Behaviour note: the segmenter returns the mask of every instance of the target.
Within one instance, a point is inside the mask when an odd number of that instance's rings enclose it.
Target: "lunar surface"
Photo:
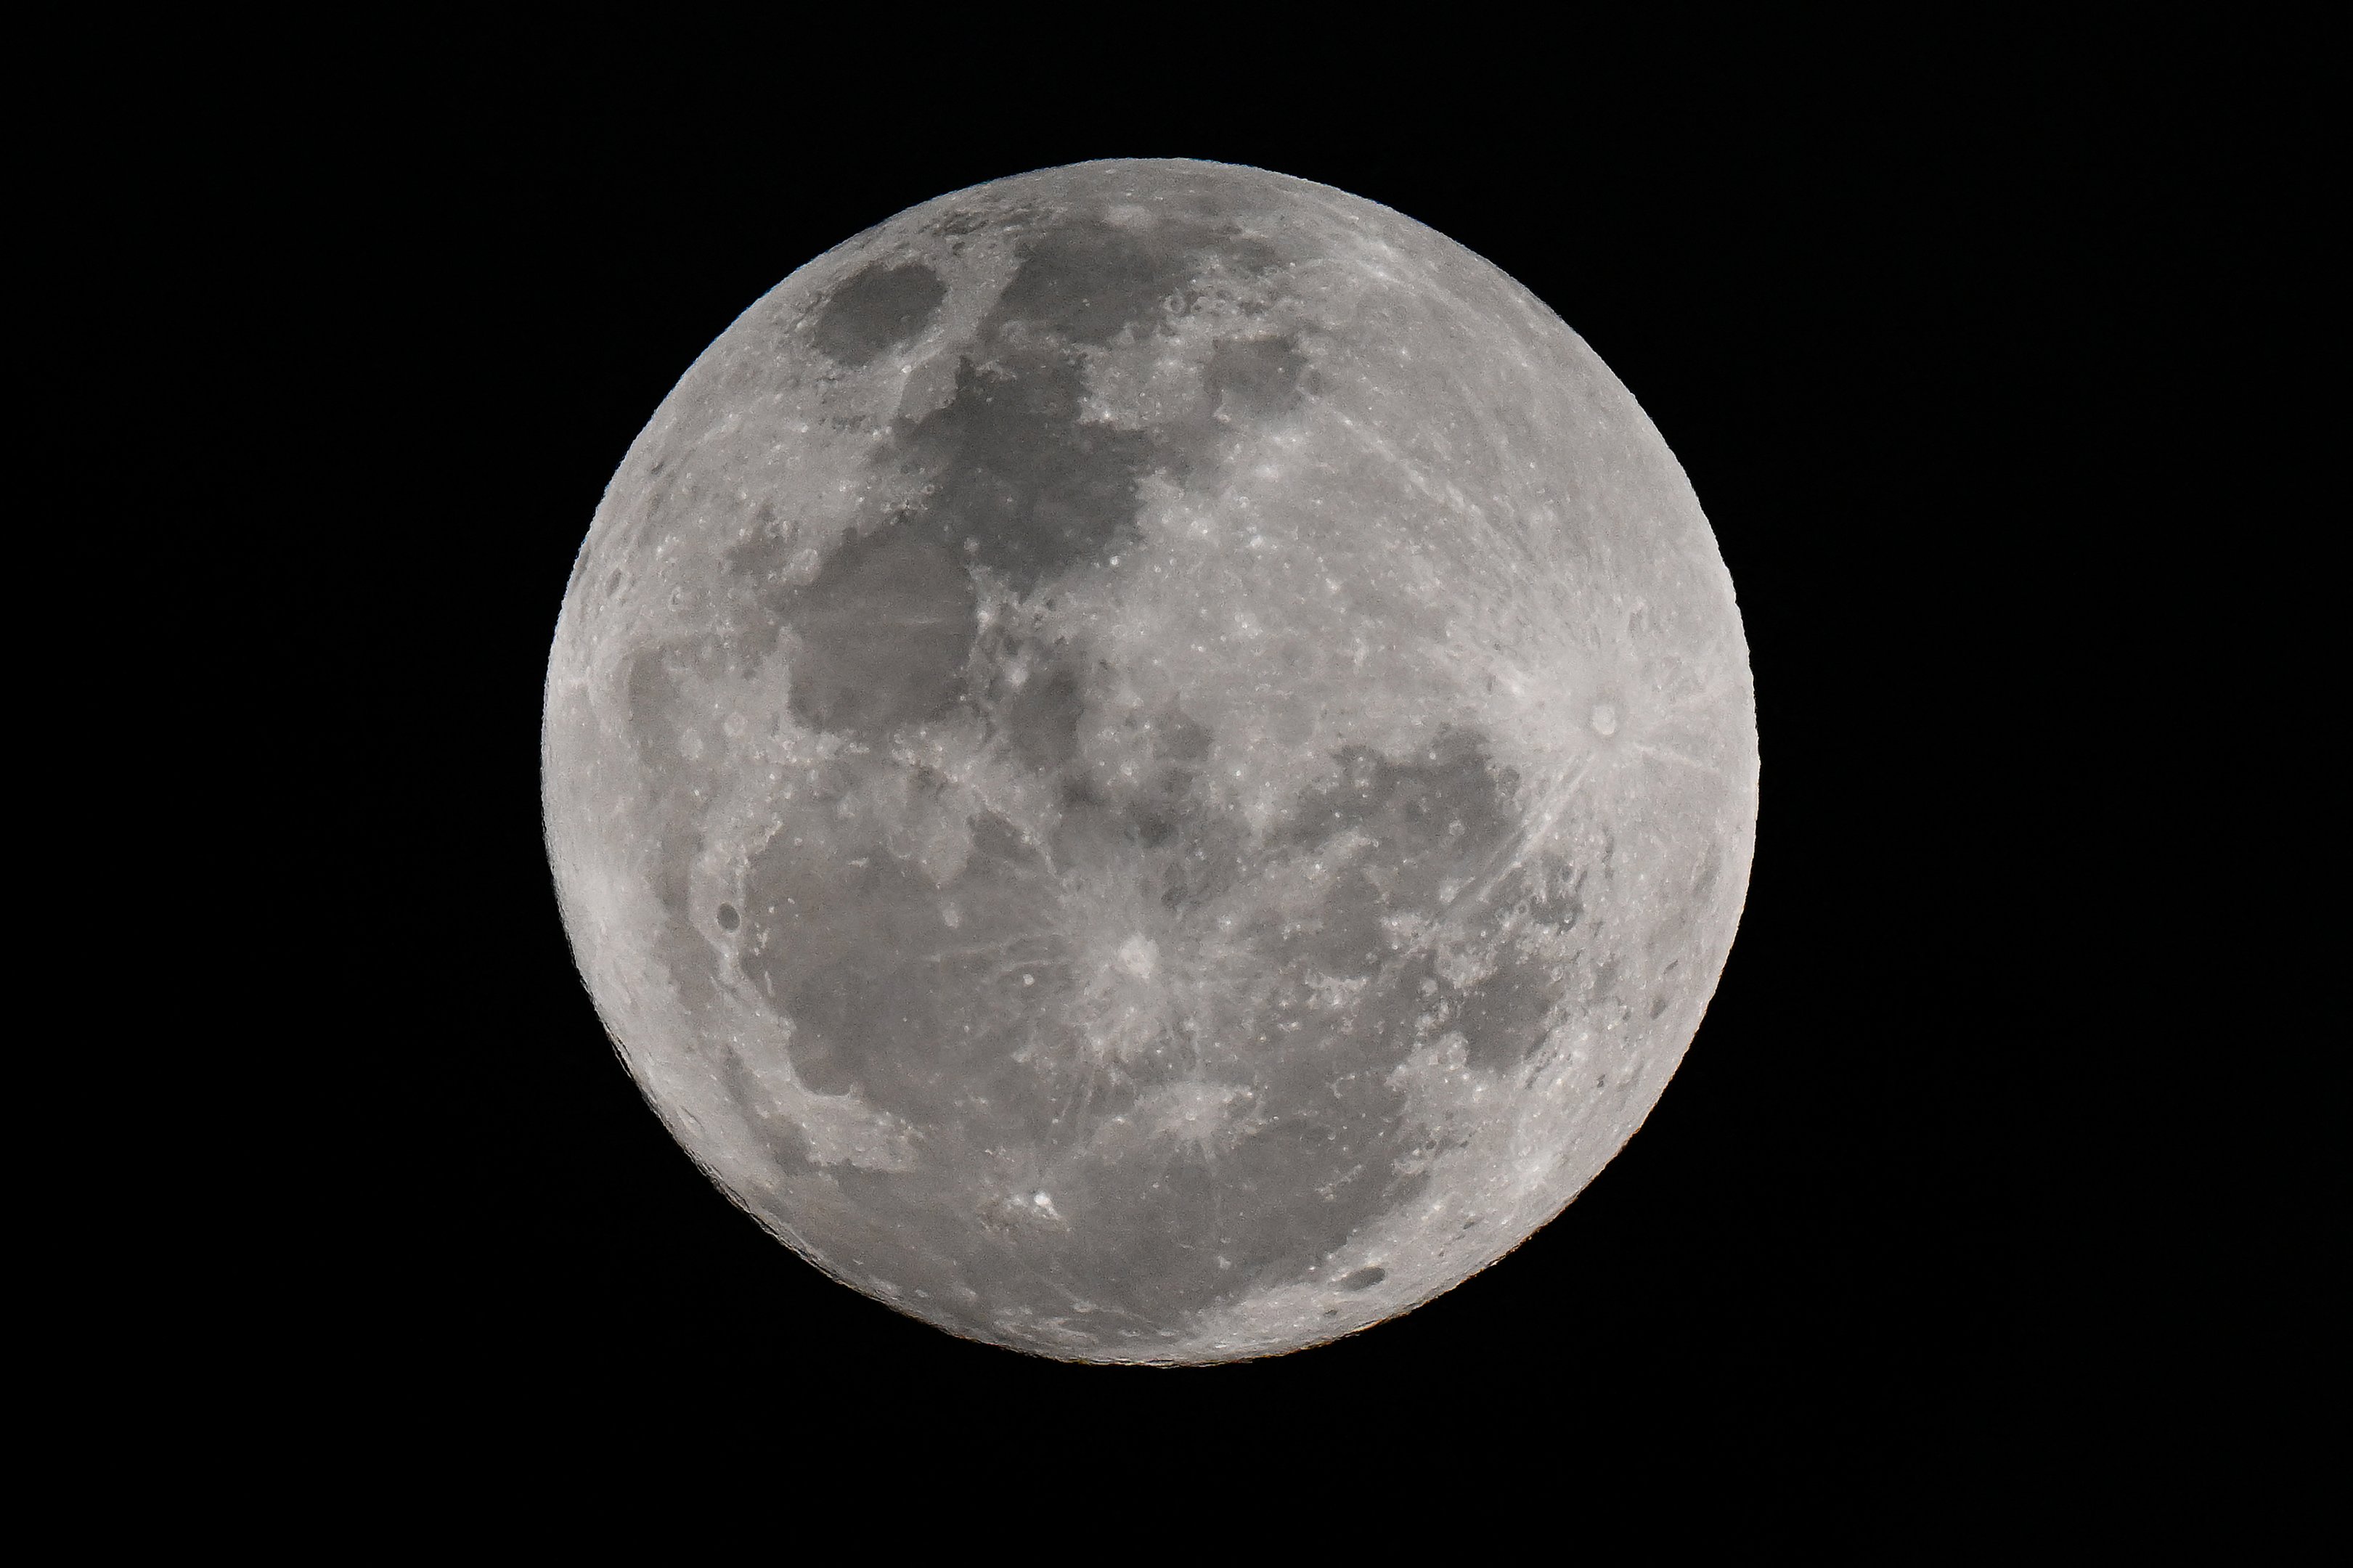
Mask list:
[[[1556,1215],[1642,1123],[1692,1039],[1732,943],[1751,863],[1758,764],[1747,654],[1729,577],[1684,473],[1628,392],[1559,318],[1490,263],[1400,214],[1331,188],[1245,167],[1155,160],[1083,164],[1002,180],[914,207],[807,265],[751,308],[688,370],[613,477],[569,582],[548,668],[543,737],[545,826],[564,919],[593,999],[637,1081],[679,1142],[734,1202],[834,1278],[955,1334],[1067,1360],[1198,1363],[1282,1352],[1359,1330],[1454,1288]]]

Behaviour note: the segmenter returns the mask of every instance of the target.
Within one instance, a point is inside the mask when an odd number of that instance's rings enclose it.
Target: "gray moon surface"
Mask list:
[[[1199,1363],[1283,1352],[1366,1328],[1461,1284],[1556,1215],[1641,1126],[1691,1042],[1732,945],[1752,861],[1758,763],[1748,655],[1729,576],[1684,472],[1627,390],[1561,319],[1493,266],[1417,221],[1338,190],[1243,166],[1141,160],[1052,168],[956,193],[904,212],[798,269],[726,329],[665,399],[612,479],[570,578],[547,669],[543,742],[545,829],[565,924],[593,1000],[638,1084],[680,1143],[736,1204],[831,1276],[954,1334],[1071,1361]]]

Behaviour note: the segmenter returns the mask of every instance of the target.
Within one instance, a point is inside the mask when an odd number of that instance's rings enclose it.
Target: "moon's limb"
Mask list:
[[[809,264],[751,309],[699,359],[630,450],[599,509],[569,586],[550,663],[544,736],[547,832],[566,925],[599,1012],[672,1133],[737,1202],[834,1275],[953,1331],[1048,1354],[1102,1361],[1211,1361],[1292,1349],[1368,1325],[1451,1287],[1527,1237],[1587,1184],[1647,1115],[1692,1037],[1733,940],[1753,847],[1757,760],[1747,655],[1729,580],[1688,481],[1630,395],[1557,317],[1488,263],[1398,214],[1323,186],[1230,165],[1149,161],[1079,165],[999,182],[916,207]]]

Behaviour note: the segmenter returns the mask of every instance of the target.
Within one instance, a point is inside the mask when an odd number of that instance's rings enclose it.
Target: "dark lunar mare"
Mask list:
[[[842,542],[807,587],[778,595],[778,618],[801,639],[793,704],[804,722],[872,742],[902,723],[937,715],[957,697],[977,624],[970,584],[955,580],[964,567],[985,568],[1018,594],[1032,595],[1077,565],[1101,563],[1136,537],[1140,480],[1157,471],[1180,483],[1208,456],[1220,407],[1261,417],[1294,402],[1307,364],[1287,336],[1239,337],[1214,349],[1207,374],[1209,404],[1148,431],[1123,430],[1082,419],[1086,363],[1078,347],[1157,330],[1166,311],[1198,301],[1201,279],[1214,270],[1256,277],[1282,265],[1277,249],[1206,217],[1163,223],[1141,236],[1091,216],[1043,221],[1024,237],[1018,267],[962,355],[945,404],[892,427],[872,460],[881,471],[922,479],[920,500]],[[930,294],[907,276],[933,277],[923,268],[877,264],[845,283],[816,321],[820,347],[872,357]],[[769,564],[747,552],[744,566]]]
[[[934,270],[919,265],[900,263],[873,265],[854,275],[837,290],[817,317],[813,333],[818,348],[836,363],[849,368],[863,367],[886,350],[910,342],[931,323],[947,295],[947,286]]]

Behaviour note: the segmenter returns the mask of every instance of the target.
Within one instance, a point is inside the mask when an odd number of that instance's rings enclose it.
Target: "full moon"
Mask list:
[[[1732,945],[1751,866],[1758,770],[1751,673],[1730,577],[1684,472],[1628,391],[1560,318],[1491,263],[1399,213],[1332,188],[1243,166],[1128,160],[1038,171],[922,204],[807,264],[749,309],[687,370],[614,474],[571,574],[548,665],[543,739],[545,829],[565,926],[596,1006],[646,1098],[701,1168],[758,1222],[833,1278],[956,1335],[1069,1361],[1184,1363],[1265,1356],[1326,1342],[1413,1309],[1497,1260],[1562,1209],[1641,1125],[1691,1042]]]

